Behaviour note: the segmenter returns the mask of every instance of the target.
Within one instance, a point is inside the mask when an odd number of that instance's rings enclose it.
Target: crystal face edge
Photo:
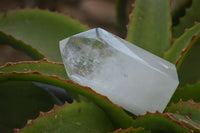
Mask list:
[[[164,87],[161,93],[160,91],[158,86],[156,90],[154,87],[149,87],[151,88],[145,90],[146,87],[143,87],[143,91],[136,89],[131,89],[129,84],[129,88],[125,88],[124,90],[120,90],[120,88],[114,90],[120,92],[118,93],[123,93],[123,91],[128,95],[132,94],[133,98],[132,99],[136,98],[136,102],[133,101],[130,105],[131,98],[127,100],[125,96],[121,101],[117,101],[115,97],[112,93],[106,92],[104,92],[108,90],[104,89],[103,91],[98,88],[99,87],[95,88],[95,84],[91,85],[91,83],[94,83],[93,80],[84,79],[78,75],[80,78],[79,80],[73,80],[72,75],[71,78],[69,72],[70,74],[69,69],[66,69],[68,74],[70,78],[74,81],[82,85],[91,87],[91,88],[97,92],[106,96],[112,101],[116,104],[123,107],[129,111],[135,114],[142,114],[146,113],[146,111],[154,112],[156,108],[156,110],[160,110],[158,111],[162,112],[169,101],[171,97],[174,92],[176,87],[179,83],[175,81],[171,82],[173,83],[173,87]],[[140,65],[145,68],[140,70],[142,72],[147,69],[146,66],[150,65],[157,69],[162,70],[167,70],[167,66],[168,67],[172,67],[171,68],[170,71],[175,71],[171,69],[175,69],[175,67],[168,64],[167,61],[163,61],[164,60],[159,58],[161,57],[157,57],[148,52],[148,53],[142,49],[132,44],[129,46],[128,44],[125,46],[127,46],[133,51],[141,58],[146,61],[148,65],[144,66],[146,64]],[[71,37],[83,37],[96,39],[97,35],[93,31],[98,30],[101,32],[105,32],[105,36],[110,36],[108,37],[103,38],[106,42],[106,38],[110,40],[113,36],[116,37],[116,36],[101,29],[93,29],[73,36]],[[60,42],[60,46],[62,57],[66,68],[66,63],[62,52],[67,42],[68,42],[70,37],[61,41]],[[151,94],[152,98],[145,94],[145,91],[149,91],[150,90],[154,91],[157,90],[157,94],[162,93],[160,100],[159,98],[160,97],[153,98],[154,95],[149,92]],[[142,76],[138,76],[138,78],[146,80],[148,80],[149,79],[144,77],[147,77],[149,73],[150,74],[154,73],[157,70],[150,69],[151,72],[145,71],[147,72],[146,74]],[[111,75],[107,74],[107,77],[112,77],[115,73],[120,74],[117,70],[116,72],[111,74]],[[138,64],[138,59],[130,59],[131,63],[132,61]],[[117,62],[123,62],[122,60],[116,59],[119,61],[116,61],[114,65],[110,64],[112,67],[115,66]],[[125,62],[128,67],[129,63],[134,69],[135,64]],[[163,76],[168,80],[170,79],[170,75],[166,77],[168,73],[167,73]],[[177,79],[177,75],[175,72],[175,76],[171,77],[173,79]],[[138,95],[145,97],[143,99],[137,96]],[[155,74],[159,76],[159,72],[158,70]],[[115,45],[116,43],[114,44],[111,40],[110,44]],[[117,84],[114,80],[110,80],[114,83]],[[146,106],[142,106],[141,104],[147,104]],[[161,63],[160,67],[156,67]],[[119,78],[115,80],[121,80],[120,78]],[[153,74],[150,78],[154,77]],[[128,42],[124,40],[126,43],[130,43]],[[155,60],[152,64],[152,60]],[[124,67],[123,64],[121,67],[118,68]],[[132,71],[131,67],[130,69],[129,67],[130,71]],[[134,71],[130,73],[134,74]],[[164,91],[166,95],[163,95]],[[116,93],[116,95],[121,95],[117,93]],[[137,95],[133,94],[137,92]],[[124,80],[125,84],[127,81]],[[165,83],[166,85],[167,86],[169,84]],[[104,34],[99,34],[103,36]],[[161,62],[157,61],[158,60],[162,61]],[[136,84],[137,79],[135,79]],[[164,63],[164,66],[161,64]],[[159,100],[156,100],[156,98],[159,99]],[[126,58],[128,58],[129,54]],[[141,87],[141,83],[139,86]],[[123,88],[126,86],[122,86]],[[151,102],[147,101],[151,100]],[[165,66],[166,66],[166,68],[163,67]],[[137,74],[140,75],[140,73]],[[106,62],[101,62],[104,63]],[[161,78],[163,77],[162,75]],[[78,81],[81,80],[83,81]],[[162,102],[157,102],[160,101]]]
[[[124,45],[128,48],[126,48],[126,52],[131,50],[128,49],[137,49],[137,50],[133,52],[137,52],[137,54],[132,53],[132,55],[135,59],[136,58],[141,61],[146,65],[148,65],[148,60],[152,61],[157,62],[157,60],[161,61],[160,60],[164,61],[165,63],[159,64],[161,63],[156,63],[157,66],[156,67],[159,65],[162,67],[166,67],[165,62],[172,65],[175,65],[163,59],[162,58],[155,55],[137,46],[132,44],[129,42],[125,40],[120,38],[117,36],[113,34],[108,32],[105,30],[101,28],[93,28],[95,29],[91,29],[87,31],[79,33],[62,40],[58,43],[60,43],[60,50],[61,52],[63,48],[64,49],[65,44],[66,44],[70,37],[80,37],[85,38],[83,37],[88,38],[97,38],[99,41],[99,37],[93,33],[92,35],[92,32],[96,32],[96,31],[100,32],[104,32],[104,33],[112,35],[113,37],[117,37],[120,41],[124,41],[130,45]],[[144,52],[142,54],[146,54],[145,62],[141,57],[141,54],[136,51],[140,51],[139,50]],[[147,54],[149,54],[153,55],[156,60],[148,59],[146,58],[149,58]],[[121,49],[116,47],[117,46],[113,45],[111,46],[119,50],[120,51],[125,53],[125,51],[121,51]],[[106,35],[104,36],[100,36],[102,37],[106,37]],[[108,42],[107,42],[105,43],[110,43]],[[89,34],[87,35],[84,34]],[[176,69],[175,66],[174,68]],[[130,53],[129,51],[128,53]],[[177,78],[176,76],[175,78]]]

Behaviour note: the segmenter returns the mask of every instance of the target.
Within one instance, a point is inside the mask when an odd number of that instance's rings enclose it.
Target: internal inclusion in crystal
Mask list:
[[[72,62],[68,64],[66,64],[67,70],[69,70],[70,75],[74,75],[70,72],[76,73],[76,75],[79,75],[84,77],[87,76],[91,76],[91,75],[95,70],[94,66],[100,66],[101,59],[106,58],[107,58],[113,54],[112,50],[110,50],[108,46],[101,42],[97,40],[88,38],[75,37],[71,37],[68,42],[68,45],[65,46],[64,51],[64,56],[66,60],[67,58],[66,62]],[[75,52],[76,54],[76,60],[74,60],[73,55]],[[91,79],[93,78],[91,77],[87,77]],[[89,45],[86,45],[87,44]]]
[[[90,87],[99,93],[106,96],[113,102],[118,105],[135,114],[145,114],[147,111],[154,112],[158,109],[161,113],[166,106],[178,84],[178,79],[175,66],[172,64],[130,43],[100,28],[96,28],[73,36],[66,39],[60,42],[60,47],[63,60],[69,77],[74,81],[82,85]]]

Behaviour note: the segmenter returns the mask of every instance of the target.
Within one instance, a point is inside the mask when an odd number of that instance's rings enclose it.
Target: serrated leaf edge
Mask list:
[[[181,89],[186,87],[190,87],[196,84],[197,83],[200,83],[200,80],[197,81],[197,82],[193,84],[185,83],[187,84],[183,87],[179,87],[175,90],[177,91]],[[189,99],[192,100],[194,103],[193,99]],[[181,101],[183,100],[181,99],[180,99]],[[173,101],[172,103],[174,103]],[[189,101],[189,100],[188,99],[188,101]]]
[[[200,131],[200,128],[199,129],[200,126],[199,124],[193,121],[193,123],[194,123],[199,126],[199,127],[193,125],[186,121],[175,117],[173,113],[168,113],[171,115],[172,119],[175,119],[181,122],[182,123],[187,125],[199,131]],[[191,118],[187,115],[184,115],[185,118],[192,121],[192,119],[189,119]],[[179,112],[174,113],[177,114],[179,114]],[[192,129],[191,128],[191,130],[192,130]]]
[[[126,129],[123,129],[121,128],[111,133],[118,133],[128,131],[132,129],[135,130],[133,129],[137,130],[141,129],[144,130],[144,128],[143,127],[135,128],[133,128],[132,126]]]
[[[107,97],[103,95],[98,93],[89,87],[80,85],[70,80],[65,80],[58,77],[54,75],[44,75],[38,72],[34,71],[32,72],[14,72],[4,73],[0,72],[0,75],[2,75],[0,78],[0,82],[2,82],[8,80],[16,80],[33,81],[40,82],[49,84],[64,88],[65,88],[64,84],[62,83],[66,83],[76,87],[79,87],[83,89],[83,91],[78,91],[76,88],[73,92],[78,93],[87,97],[90,99],[94,100],[97,105],[104,110],[113,123],[114,123],[119,126],[119,125],[123,128],[128,128],[133,120],[132,117],[125,113],[125,112],[122,107],[119,106],[115,104],[111,101]],[[116,111],[116,114],[121,113],[121,118],[123,117],[124,121],[126,118],[127,123],[125,123],[115,119],[112,114],[113,114],[113,112],[108,113],[108,109],[111,108],[113,108],[114,113]],[[102,98],[107,101],[105,103],[105,101],[103,102],[98,99],[100,98]],[[53,84],[52,80],[56,80],[55,81]],[[109,104],[109,107],[107,107],[108,105],[106,104]],[[94,93],[91,95],[89,94]],[[72,89],[71,90],[72,92]]]
[[[185,9],[185,13],[186,15],[187,10],[191,7],[192,3],[190,6],[185,8],[184,11]],[[178,25],[180,23],[181,19],[183,19],[185,15],[184,16],[182,16],[178,18],[179,21]],[[192,2],[193,4],[193,0],[191,0]],[[173,0],[169,0],[171,1]]]
[[[179,102],[176,103],[172,102],[171,104],[175,105],[179,103],[183,104],[187,104],[188,103],[195,106],[199,109],[200,109],[200,103],[197,103],[192,100],[194,99],[187,100],[189,101],[184,101],[181,99],[180,98]],[[199,83],[200,83],[200,82],[199,81]]]
[[[127,40],[129,35],[129,29],[131,22],[132,17],[134,14],[134,10],[133,12],[134,9],[136,1],[136,0],[131,4],[132,10],[132,12],[129,14],[128,19],[128,24],[126,26],[127,30],[127,34],[125,38],[125,40]]]
[[[19,42],[20,43],[21,43],[34,51],[34,53],[40,54],[39,55],[39,57],[35,57],[30,55],[27,53],[25,53],[35,59],[40,59],[45,57],[44,54],[43,54],[36,49],[37,48],[32,47],[32,45],[28,44],[21,40],[16,39],[15,37],[9,34],[7,34],[2,31],[0,31],[0,33],[5,35],[6,36],[11,38]],[[21,51],[25,52],[21,49],[19,48],[16,48],[15,45],[14,47],[12,43],[10,46],[20,50]],[[10,44],[6,44],[4,45],[8,45]]]
[[[40,111],[39,114],[35,119],[31,120],[27,120],[27,121],[26,125],[22,128],[18,129],[20,128],[16,128],[12,131],[14,131],[14,133],[19,133],[19,132],[33,124],[33,123],[42,117],[52,113],[56,111],[54,110],[58,108],[63,108],[67,106],[69,103],[65,102],[64,104],[60,106],[56,105],[54,105],[52,109],[50,111],[46,112],[44,112]],[[55,115],[54,118],[57,119],[57,115]],[[76,103],[76,101],[74,100],[73,103],[70,104]]]
[[[182,35],[184,35],[184,33],[188,31],[189,30],[190,30],[197,25],[200,24],[199,22],[195,22],[195,23],[192,27],[188,28],[185,29],[184,32],[179,38],[172,38],[171,43],[172,41],[170,48],[167,50],[162,52],[163,58],[165,54],[169,52],[172,47],[173,49],[174,42],[178,39],[182,37]],[[190,42],[192,40],[191,38]],[[172,26],[170,27],[172,28]],[[195,36],[194,34],[193,36]],[[172,1],[173,0],[171,0],[171,1]],[[171,29],[171,30],[172,30],[173,29]],[[171,33],[172,35],[172,32]]]
[[[35,63],[33,64],[45,63],[49,63],[55,65],[59,65],[64,66],[64,64],[62,63],[50,61],[46,58],[41,59],[43,60],[35,61],[26,61],[12,62],[8,62],[2,66],[0,66],[0,69],[4,69],[2,68],[15,65],[26,64],[30,64]]]
[[[177,70],[179,68],[180,64],[179,64],[181,60],[187,52],[192,46],[193,45],[193,41],[199,36],[200,36],[200,32],[199,34],[192,36],[192,38],[189,43],[182,51],[178,59],[178,61],[177,59],[175,66],[176,64]]]
[[[175,122],[186,129],[188,131],[192,133],[194,133],[194,131],[193,130],[188,128],[184,125],[180,119],[176,119],[173,115],[172,113],[167,113],[166,116],[167,114],[168,118],[174,122]]]
[[[179,125],[185,129],[186,130],[192,133],[194,133],[183,124],[179,121],[171,118],[170,113],[164,113],[166,114],[161,113],[158,111],[157,111],[154,113],[153,113],[146,111],[148,112],[144,115],[138,115],[138,117],[133,121],[135,121],[140,118],[143,117],[143,118],[148,117],[149,113],[151,115],[160,115],[166,118],[167,118],[173,122],[177,123]]]
[[[53,78],[57,80],[63,81],[67,83],[75,85],[79,87],[84,88],[87,90],[91,91],[96,94],[101,96],[102,97],[103,97],[108,101],[113,104],[107,97],[98,93],[89,87],[85,86],[83,86],[74,82],[70,80],[68,80],[62,79],[54,75],[47,75],[49,76],[45,75],[44,75],[36,71],[28,72],[18,72],[14,71],[12,72],[6,73],[0,72],[0,75],[9,75],[13,74],[22,75],[32,74],[37,75],[44,77],[48,77]]]
[[[175,119],[181,122],[182,123],[187,125],[199,131],[200,131],[200,127],[199,129],[200,125],[200,124],[197,123],[193,121],[196,125],[199,125],[199,127],[197,127],[189,123],[188,122],[181,119],[176,118],[173,114],[174,113],[171,113],[168,109],[168,113],[172,119]],[[200,109],[200,103],[197,103],[192,100],[194,99],[191,99],[187,101],[182,101],[182,99],[180,99],[179,102],[176,103],[172,102],[171,104],[174,106],[178,104],[183,104],[181,105],[188,104],[195,106],[195,108]],[[185,115],[184,116],[185,118],[189,120],[191,120],[190,117],[191,116]],[[175,114],[179,114],[178,110],[176,113],[175,111]]]
[[[191,5],[189,7],[185,8],[185,12],[184,16],[182,16],[178,18],[178,22],[179,22],[175,27],[179,25],[181,23],[188,11],[191,7],[193,3],[193,0],[191,0]],[[185,30],[189,29],[187,28],[192,28],[190,27],[186,28],[184,30],[185,33]],[[180,37],[183,33],[179,36]],[[172,38],[175,39],[177,38]]]

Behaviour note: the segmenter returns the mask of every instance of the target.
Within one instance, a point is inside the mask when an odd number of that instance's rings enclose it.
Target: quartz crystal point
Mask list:
[[[72,36],[60,41],[60,49],[64,64],[68,75],[70,79],[77,83],[82,85],[91,87],[95,91],[99,93],[108,97],[112,102],[137,115],[146,113],[146,111],[153,112],[157,110],[161,112],[164,110],[175,90],[179,82],[178,79],[175,65],[168,62],[142,49],[100,28],[96,28]]]

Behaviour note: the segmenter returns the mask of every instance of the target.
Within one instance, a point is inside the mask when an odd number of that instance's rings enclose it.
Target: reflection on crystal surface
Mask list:
[[[112,102],[135,114],[145,114],[147,111],[154,112],[157,110],[161,112],[163,111],[175,90],[178,84],[178,79],[175,66],[172,64],[130,43],[100,28],[97,28],[81,33],[60,41],[60,47],[61,53],[63,60],[65,66],[69,77],[74,81],[82,85],[90,87],[97,92],[108,97]]]

